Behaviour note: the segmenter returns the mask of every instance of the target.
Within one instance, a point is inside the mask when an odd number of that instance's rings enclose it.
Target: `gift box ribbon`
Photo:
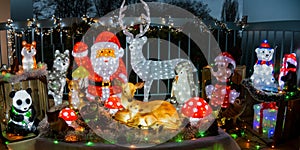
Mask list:
[[[278,110],[278,107],[276,107],[276,102],[269,102],[267,103],[263,103],[261,104],[260,115],[260,125],[259,123],[260,126],[259,131],[260,135],[262,132],[262,128],[263,118],[264,114],[263,116],[263,110],[268,109],[273,109]]]

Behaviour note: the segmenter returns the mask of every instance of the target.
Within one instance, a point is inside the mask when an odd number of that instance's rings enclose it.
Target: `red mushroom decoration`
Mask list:
[[[186,101],[181,110],[181,111],[185,116],[190,117],[190,121],[191,125],[195,125],[203,118],[211,114],[212,113],[212,109],[208,103],[202,98],[198,97],[195,97],[191,98],[187,101]]]
[[[78,118],[76,113],[73,109],[67,108],[65,108],[61,110],[59,114],[59,117],[63,118],[69,126],[71,125],[72,121],[78,120],[76,119]]]
[[[105,101],[104,106],[105,107],[109,109],[109,113],[112,114],[114,114],[119,110],[123,108],[123,106],[121,105],[119,97],[115,96],[117,95],[113,95],[111,96]]]

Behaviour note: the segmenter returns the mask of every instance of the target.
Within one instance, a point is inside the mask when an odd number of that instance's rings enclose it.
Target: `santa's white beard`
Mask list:
[[[119,62],[118,58],[104,57],[99,57],[101,58],[97,58],[91,59],[92,67],[93,65],[94,72],[103,78],[103,80],[109,80],[109,77],[116,72],[119,66]]]

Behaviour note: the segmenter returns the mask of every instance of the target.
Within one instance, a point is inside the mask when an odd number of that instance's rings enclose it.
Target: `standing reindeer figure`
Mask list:
[[[144,101],[146,102],[148,101],[149,93],[153,80],[167,79],[171,79],[175,77],[175,68],[178,63],[183,61],[187,61],[193,66],[194,70],[195,73],[197,70],[192,63],[188,60],[184,59],[179,59],[181,58],[176,59],[161,61],[146,60],[146,59],[143,54],[142,49],[143,51],[143,46],[147,41],[147,37],[143,36],[147,31],[149,29],[150,23],[150,13],[148,5],[142,0],[141,1],[141,2],[144,6],[147,15],[143,14],[142,12],[141,17],[145,22],[146,24],[144,28],[143,24],[140,24],[140,33],[135,36],[131,33],[129,32],[127,28],[124,24],[123,19],[125,15],[123,13],[127,8],[128,7],[123,5],[125,5],[125,0],[124,0],[121,6],[119,14],[119,22],[124,34],[126,35],[126,40],[129,45],[130,54],[131,60],[131,65],[136,74],[145,82],[144,89]]]

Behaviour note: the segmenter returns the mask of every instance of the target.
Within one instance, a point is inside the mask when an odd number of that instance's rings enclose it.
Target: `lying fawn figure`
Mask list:
[[[178,114],[175,107],[170,103],[166,101],[162,100],[155,100],[148,102],[144,102],[134,99],[134,94],[137,89],[142,87],[144,83],[138,83],[135,85],[131,83],[127,83],[122,85],[122,90],[121,103],[125,109],[117,112],[114,117],[117,120],[127,125],[132,127],[136,127],[144,129],[151,128],[156,129],[161,127],[169,129],[178,129],[181,124]]]

